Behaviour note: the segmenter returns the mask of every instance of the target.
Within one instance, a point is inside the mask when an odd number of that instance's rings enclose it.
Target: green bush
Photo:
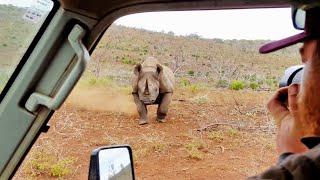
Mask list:
[[[87,74],[83,74],[85,75],[80,79],[79,84],[85,86],[110,86],[114,84],[113,78],[111,77],[105,76],[101,77],[97,77],[94,75],[90,73],[85,73]]]
[[[259,84],[255,82],[251,82],[249,85],[249,86],[252,90],[256,90],[261,86]]]
[[[75,169],[71,166],[73,166],[75,161],[74,158],[68,157],[61,159],[50,153],[42,151],[40,151],[32,154],[31,158],[26,164],[24,167],[24,171],[34,177],[37,176],[45,175],[53,177],[61,177],[65,176],[69,174]]]
[[[239,136],[240,135],[240,131],[234,128],[230,128],[226,131],[226,135],[229,137],[234,138]]]
[[[71,172],[70,165],[74,163],[74,160],[70,158],[66,158],[66,159],[61,160],[57,162],[51,166],[50,171],[51,176],[56,177],[61,177],[67,175]]]
[[[225,88],[229,86],[228,81],[226,80],[221,80],[221,79],[217,81],[216,86],[218,88]]]
[[[109,85],[112,81],[112,79],[105,77],[101,77],[97,78],[89,78],[88,80],[88,84],[92,86],[105,86]]]
[[[123,59],[120,61],[124,64],[131,65],[136,64],[136,61],[132,60],[125,56],[121,58]]]
[[[198,85],[194,84],[192,85],[190,85],[189,88],[192,93],[194,93],[198,92],[199,88]]]
[[[240,90],[244,89],[245,85],[245,82],[241,80],[233,80],[230,85],[230,89],[235,90]]]
[[[193,70],[189,70],[187,73],[189,74],[187,75],[194,76],[195,72]]]
[[[191,85],[190,81],[188,79],[184,78],[183,77],[180,81],[180,85],[183,87],[186,87]]]
[[[192,140],[192,141],[185,144],[185,147],[188,153],[188,157],[192,159],[201,160],[203,159],[204,155],[204,153],[199,149],[203,149],[205,147],[205,143],[201,140],[199,139],[196,139]]]
[[[276,77],[267,77],[265,81],[268,86],[273,89],[277,87],[278,85],[278,81]]]

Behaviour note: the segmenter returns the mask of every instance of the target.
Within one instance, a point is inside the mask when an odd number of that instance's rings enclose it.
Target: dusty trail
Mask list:
[[[107,90],[104,88],[91,88],[87,87],[83,88],[84,87],[80,88],[76,88],[72,93],[68,99],[68,101],[72,104],[81,108],[84,108],[93,111],[105,111],[120,112],[125,113],[129,115],[133,115],[135,113],[136,109],[135,105],[130,94],[119,93],[117,90],[113,90],[111,89]]]
[[[92,150],[100,146],[115,144],[129,144],[133,147],[136,175],[138,179],[237,179],[256,174],[275,162],[275,158],[273,142],[273,132],[249,131],[222,126],[214,129],[210,132],[206,131],[200,132],[196,130],[206,124],[219,121],[227,123],[227,119],[238,119],[239,124],[265,125],[265,114],[257,110],[254,115],[250,116],[238,114],[234,109],[235,104],[230,100],[232,96],[241,97],[239,92],[224,92],[227,96],[215,92],[206,94],[211,99],[213,98],[220,101],[214,102],[199,103],[189,100],[196,95],[185,92],[179,94],[184,94],[186,101],[177,101],[181,97],[176,97],[170,108],[167,123],[160,124],[155,121],[156,106],[149,107],[149,114],[150,124],[143,126],[138,126],[138,116],[131,98],[130,94],[97,88],[89,89],[77,88],[72,94],[65,105],[56,113],[50,122],[51,128],[48,133],[42,134],[36,143],[36,147],[32,149],[33,152],[45,149],[53,153],[57,152],[61,157],[73,157],[77,160],[72,166],[73,171],[63,178],[68,179],[87,179],[89,157]],[[240,99],[238,103],[242,103],[241,112],[254,112],[248,107],[265,100],[266,95],[260,96],[253,93],[251,97]],[[19,179],[28,175],[20,172],[15,179]],[[47,176],[41,175],[35,179],[49,178]],[[222,102],[226,106],[219,106]],[[198,154],[201,158],[195,158]]]

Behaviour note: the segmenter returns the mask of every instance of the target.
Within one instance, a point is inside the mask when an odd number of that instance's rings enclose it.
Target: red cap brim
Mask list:
[[[303,41],[309,36],[304,32],[303,32],[296,35],[280,40],[269,43],[262,46],[259,50],[259,52],[263,54],[275,51],[289,46]]]

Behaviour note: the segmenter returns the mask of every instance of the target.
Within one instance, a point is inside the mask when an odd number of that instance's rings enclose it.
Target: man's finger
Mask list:
[[[289,108],[293,113],[297,111],[298,109],[298,101],[299,85],[297,84],[293,84],[289,86],[288,91],[288,102]]]
[[[278,108],[281,107],[287,110],[286,101],[287,101],[288,93],[288,87],[283,87],[279,89],[278,89],[274,95],[272,96],[267,105],[268,109],[272,112],[274,108]]]
[[[267,107],[270,112],[275,119],[277,121],[279,121],[289,114],[290,113],[287,107],[288,89],[288,87],[279,88],[269,101],[267,105]],[[277,124],[280,123],[278,122],[277,122]]]

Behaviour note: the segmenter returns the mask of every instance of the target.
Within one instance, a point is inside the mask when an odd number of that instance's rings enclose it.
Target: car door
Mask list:
[[[11,50],[3,50],[2,55],[0,52],[0,61],[9,61],[9,65],[13,70],[11,74],[9,73],[10,78],[1,92],[0,115],[0,179],[7,179],[11,177],[29,149],[40,133],[48,129],[46,124],[49,119],[55,110],[59,108],[81,75],[90,57],[84,43],[87,34],[96,22],[96,20],[74,13],[64,10],[57,1],[45,0],[27,0],[25,1],[0,1],[0,12],[5,13],[7,18],[2,22],[3,29],[7,28],[7,36],[10,36],[16,32],[17,28],[24,28],[20,34],[15,37],[23,40],[25,44],[18,40],[16,47],[12,45]],[[2,49],[14,43],[9,39],[1,38]],[[17,61],[17,63],[10,64],[13,61]],[[27,36],[32,38],[25,40]],[[17,54],[21,53],[21,58]],[[2,65],[3,70],[6,65]],[[33,29],[29,31],[29,27]]]

